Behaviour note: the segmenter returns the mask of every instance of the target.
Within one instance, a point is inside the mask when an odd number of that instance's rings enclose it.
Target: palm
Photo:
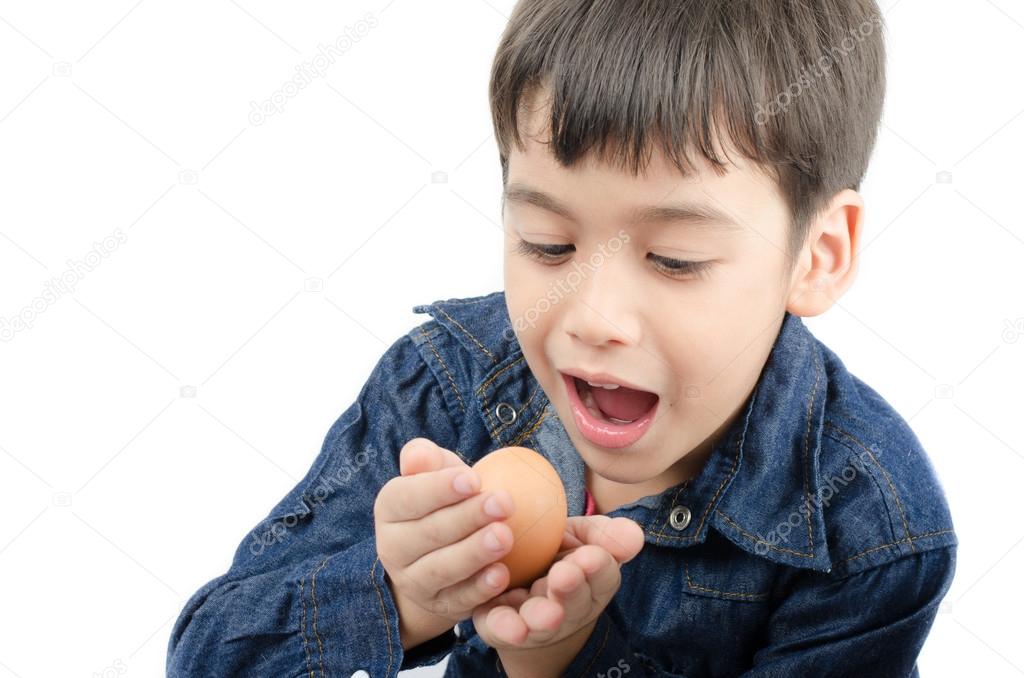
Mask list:
[[[547,574],[533,582],[528,590],[524,588],[511,589],[475,609],[473,618],[475,626],[488,644],[500,641],[518,646],[532,637],[535,645],[542,645],[570,635],[587,623],[606,606],[618,586],[617,568],[637,555],[644,544],[643,532],[637,524],[628,519],[599,515],[570,517],[557,554]],[[572,587],[577,588],[578,593],[567,593]],[[493,609],[498,617],[489,614]],[[492,630],[489,621],[496,625]],[[555,588],[549,592],[549,584]]]

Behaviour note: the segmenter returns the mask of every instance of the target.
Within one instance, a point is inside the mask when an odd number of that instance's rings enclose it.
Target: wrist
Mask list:
[[[395,596],[394,601],[398,616],[399,631],[403,650],[407,651],[446,632],[456,624],[445,618],[429,612],[415,603],[407,600],[400,596]]]
[[[498,654],[502,667],[509,678],[560,678],[587,643],[597,624],[596,618],[572,634],[554,644],[537,648],[524,649],[514,648],[498,649]]]

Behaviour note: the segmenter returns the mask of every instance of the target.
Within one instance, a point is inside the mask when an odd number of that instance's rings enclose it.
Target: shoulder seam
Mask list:
[[[432,318],[411,329],[405,336],[413,345],[420,359],[431,375],[434,383],[439,390],[448,417],[453,423],[452,427],[456,442],[451,450],[467,465],[473,465],[457,448],[467,417],[467,410],[456,381],[452,373],[433,340],[435,327],[438,332],[444,328],[436,319]],[[427,346],[450,385],[463,415],[459,426],[454,425],[455,419],[452,415],[452,405],[445,386],[422,346]]]
[[[836,565],[842,565],[870,554],[883,549],[897,547],[908,540],[913,541],[945,534],[953,533],[955,531],[951,528],[910,536],[906,539],[891,542],[867,549],[847,558],[837,562]],[[939,548],[951,547],[954,545],[950,544]],[[915,551],[912,553],[923,553],[927,551]]]
[[[493,363],[497,362],[497,359],[492,352],[485,347],[481,342],[460,323],[456,320],[441,307],[437,306],[437,310],[448,320],[453,324],[473,342],[491,361]]]
[[[877,458],[864,443],[855,436],[841,428],[831,421],[825,420],[824,425],[826,429],[832,429],[852,441],[865,452],[873,463],[879,468],[886,480],[903,524],[904,538],[893,543],[907,543],[912,553],[916,550],[904,509],[891,476],[888,472],[880,463]],[[846,443],[833,437],[837,441],[853,451]]]

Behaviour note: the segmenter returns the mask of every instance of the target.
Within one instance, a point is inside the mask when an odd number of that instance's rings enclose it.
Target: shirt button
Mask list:
[[[514,407],[507,403],[503,402],[497,405],[495,409],[495,414],[502,423],[507,425],[513,423],[516,419],[517,413]]]
[[[370,678],[369,673],[363,670],[359,670],[351,675],[351,678]]]
[[[670,522],[673,528],[677,530],[683,530],[691,523],[691,512],[689,508],[685,506],[678,506],[673,508],[670,515]]]

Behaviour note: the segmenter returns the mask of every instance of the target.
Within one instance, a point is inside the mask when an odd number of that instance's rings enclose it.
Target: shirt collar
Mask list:
[[[819,459],[827,389],[827,379],[821,347],[801,319],[787,311],[778,335],[742,417],[738,418],[716,451],[716,463],[710,470],[709,481],[720,479],[722,497],[710,510],[708,520],[718,531],[745,550],[786,565],[828,571],[831,566],[827,545],[822,507]],[[709,487],[703,489],[705,497]]]
[[[711,527],[741,548],[760,557],[790,566],[828,571],[831,565],[826,542],[819,479],[819,455],[827,383],[821,347],[800,318],[787,312],[755,388],[730,427],[721,435],[701,472],[695,478],[617,509],[616,513],[635,519],[644,528],[648,542],[671,547],[685,547],[704,542]],[[582,515],[585,507],[583,463],[549,401],[530,372],[511,326],[503,291],[480,297],[442,301],[414,307],[415,312],[429,312],[469,350],[480,367],[473,387],[489,430],[497,445],[534,445],[550,459],[564,481],[571,515]],[[504,403],[506,415],[515,410],[515,417],[503,416],[500,408]]]

